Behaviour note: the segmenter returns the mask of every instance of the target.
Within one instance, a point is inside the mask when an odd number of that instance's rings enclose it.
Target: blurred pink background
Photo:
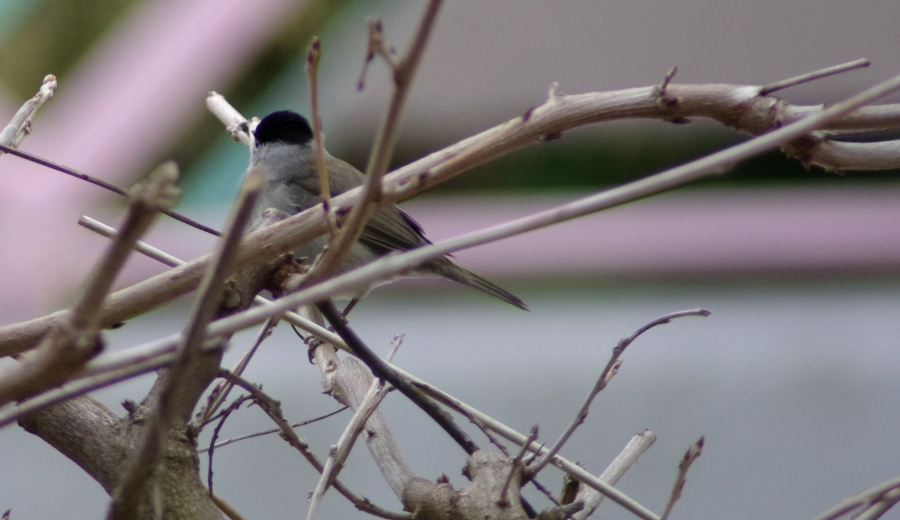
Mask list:
[[[441,134],[459,138],[505,120],[542,101],[550,82],[559,81],[565,93],[656,84],[673,64],[680,66],[676,82],[764,83],[860,57],[872,59],[872,67],[785,91],[789,100],[805,103],[832,102],[900,71],[894,20],[900,19],[900,3],[886,0],[860,8],[844,1],[674,2],[663,8],[653,1],[572,2],[564,10],[549,2],[448,2],[443,12],[410,99],[404,130],[405,136]],[[900,216],[900,191],[881,188],[870,191],[859,188],[847,193],[795,192],[738,192],[664,197],[560,227],[558,232],[534,233],[460,256],[488,275],[525,277],[552,274],[624,274],[825,269],[846,271],[900,267],[900,242],[895,224]],[[289,11],[302,4],[285,0],[162,0],[142,2],[96,45],[42,111],[22,149],[122,185],[146,171],[193,116],[204,111],[205,92],[223,87],[249,61]],[[0,160],[0,242],[8,245],[0,256],[0,281],[5,297],[0,304],[0,322],[8,322],[63,306],[98,255],[103,242],[74,224],[82,213],[117,222],[122,201],[94,187],[8,155]],[[362,95],[354,90],[364,47],[364,16],[374,8],[384,17],[387,36],[401,48],[420,5],[396,3],[352,6],[326,30],[342,34],[324,51],[322,104],[331,143],[364,138],[381,113],[386,88],[383,67],[374,66]],[[417,204],[413,215],[425,222],[432,238],[447,237],[548,205],[544,201],[509,201]],[[211,242],[197,232],[168,225],[152,239],[181,257],[202,254]],[[223,209],[187,208],[215,227]],[[7,119],[23,100],[4,97],[0,119]],[[126,276],[131,282],[153,271],[146,265]],[[549,239],[563,255],[545,255]]]

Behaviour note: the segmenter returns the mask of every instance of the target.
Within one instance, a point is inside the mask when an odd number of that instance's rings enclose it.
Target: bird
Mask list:
[[[254,219],[270,207],[291,215],[299,213],[322,202],[316,163],[314,134],[307,119],[298,113],[289,110],[275,111],[261,119],[254,131],[255,144],[250,166],[263,166],[268,177],[253,212]],[[425,236],[421,225],[395,204],[379,208],[374,212],[340,269],[343,273],[392,253],[412,250],[432,243]],[[527,305],[518,297],[476,274],[457,265],[445,255],[426,262],[405,276],[443,278],[492,296],[521,309],[528,310]],[[366,176],[350,164],[325,152],[330,194],[337,195],[362,185]],[[323,249],[328,241],[328,236],[320,236],[294,250],[295,257],[310,263]]]

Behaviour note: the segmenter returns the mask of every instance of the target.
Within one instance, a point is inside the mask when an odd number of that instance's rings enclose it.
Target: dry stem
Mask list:
[[[57,87],[57,79],[53,74],[48,74],[43,80],[42,84],[37,93],[30,99],[26,101],[13,117],[10,122],[0,133],[0,144],[13,148],[17,148],[26,135],[31,134],[31,125],[40,107],[53,96]]]
[[[669,323],[674,319],[687,316],[707,316],[711,313],[703,308],[692,310],[673,312],[644,325],[630,336],[621,340],[613,350],[612,354],[606,366],[576,415],[573,421],[547,453],[530,468],[529,472],[532,477],[542,470],[547,464],[560,450],[574,432],[577,427],[583,423],[587,416],[593,400],[606,386],[619,364],[619,360],[626,348],[645,332],[656,326]]]

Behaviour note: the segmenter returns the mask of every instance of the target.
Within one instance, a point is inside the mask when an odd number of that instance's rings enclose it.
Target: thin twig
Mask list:
[[[209,448],[206,450],[208,454],[208,468],[207,485],[210,495],[213,496],[213,458],[216,445],[216,441],[221,430],[230,414],[237,410],[249,397],[243,394],[234,401],[219,414],[220,418],[218,423],[214,429],[210,441]]]
[[[332,332],[312,321],[292,311],[288,311],[282,315],[282,319],[307,332],[346,351],[349,351],[341,338]],[[135,250],[151,258],[171,267],[179,266],[185,264],[186,262],[142,241],[137,241],[134,246]],[[83,216],[78,221],[79,225],[108,238],[113,238],[116,234],[115,229],[90,217]],[[271,301],[257,294],[254,298],[254,305],[260,305],[270,304]]]
[[[609,485],[614,486],[630,467],[637,462],[638,458],[656,442],[656,435],[651,431],[647,429],[635,434],[622,451],[608,466],[600,476],[599,480]],[[585,520],[591,516],[605,498],[604,494],[585,486],[581,486],[576,497],[584,500],[586,508],[573,516],[573,520]]]
[[[144,428],[139,446],[113,495],[107,517],[109,519],[123,519],[137,518],[142,507],[148,486],[155,485],[155,474],[160,463],[169,432],[178,419],[179,412],[175,404],[187,387],[187,380],[190,370],[200,358],[207,325],[220,307],[224,283],[232,270],[239,241],[266,178],[266,171],[257,167],[248,172],[232,209],[225,232],[219,242],[212,260],[209,265],[191,310],[188,323],[183,333],[183,339],[169,373],[164,381],[156,403]]]
[[[321,56],[321,44],[318,36],[313,36],[307,55],[307,69],[310,86],[310,98],[312,121],[312,127],[315,145],[316,165],[323,207],[323,211],[327,216],[327,220],[330,236],[334,237],[337,232],[337,225],[333,214],[330,209],[331,193],[326,163],[321,120],[318,103],[318,66]]]
[[[390,349],[386,357],[387,362],[392,362],[396,354],[399,350],[403,343],[404,337],[405,339],[405,334],[399,333],[394,336],[392,340]]]
[[[759,94],[764,96],[772,93],[776,91],[841,73],[870,66],[870,61],[864,58],[825,68],[783,80],[770,83],[759,88]]]
[[[621,340],[613,350],[612,354],[606,366],[576,415],[573,421],[547,453],[528,470],[532,476],[540,472],[561,449],[574,432],[577,427],[583,423],[587,416],[593,400],[607,385],[619,364],[621,355],[629,345],[635,341],[641,334],[656,326],[669,323],[674,319],[687,316],[710,316],[710,311],[703,309],[694,309],[674,312],[654,320],[644,325],[630,336]]]
[[[212,416],[225,400],[233,386],[229,381],[220,381],[209,394],[207,403],[203,410],[199,413],[196,423],[198,430],[208,423]],[[268,319],[263,325],[254,340],[241,357],[230,370],[231,373],[240,376],[259,347],[266,338],[270,335],[272,330],[278,321],[277,317]]]
[[[226,129],[231,135],[234,140],[249,146],[252,153],[253,147],[252,145],[253,135],[252,131],[259,120],[253,120],[249,121],[245,118],[220,94],[214,91],[210,91],[207,96],[206,101],[207,108],[225,125]]]
[[[298,450],[320,474],[324,469],[322,464],[310,449],[308,444],[296,434],[282,415],[279,403],[263,392],[255,385],[238,376],[229,373],[223,369],[219,375],[250,393],[253,398],[264,412],[278,425],[283,438],[293,447]],[[342,484],[339,480],[335,479],[332,486],[355,505],[360,510],[384,518],[392,520],[412,520],[412,515],[395,513],[376,506],[364,498],[358,497]]]
[[[17,148],[26,135],[31,134],[31,125],[40,107],[53,96],[57,87],[57,80],[54,75],[50,74],[45,77],[39,90],[32,98],[26,101],[13,117],[10,122],[0,133],[0,144],[13,148]]]
[[[497,505],[504,508],[510,505],[507,495],[509,487],[516,472],[520,471],[522,460],[528,451],[528,446],[537,439],[539,430],[536,424],[531,429],[526,441],[519,452],[513,460],[510,466],[510,470],[500,492]]]
[[[677,66],[673,66],[666,74],[663,80],[657,87],[658,92],[660,97],[666,97],[666,92],[669,84],[676,74],[678,70]]]
[[[689,469],[693,462],[701,455],[705,437],[701,436],[685,453],[682,460],[679,464],[678,470],[678,474],[669,499],[663,514],[661,515],[660,520],[667,520],[668,517],[678,499],[680,499],[686,480],[686,476]]]
[[[22,364],[10,368],[0,379],[0,405],[29,396],[63,382],[80,369],[89,359],[97,354],[102,346],[99,335],[100,325],[99,311],[116,277],[132,249],[133,243],[148,230],[160,208],[170,205],[176,200],[179,192],[175,185],[178,175],[177,167],[172,163],[166,163],[152,172],[148,184],[134,187],[126,217],[121,230],[108,246],[103,256],[89,275],[63,326],[49,334],[35,351],[24,359]]]
[[[415,74],[435,22],[442,0],[430,0],[419,23],[408,53],[398,64],[394,70],[395,88],[385,116],[375,137],[366,170],[366,178],[361,196],[353,207],[339,234],[334,237],[316,262],[302,280],[300,287],[305,287],[330,277],[339,269],[362,233],[368,220],[378,207],[382,189],[382,179],[388,168],[396,144],[403,108]]]
[[[474,442],[453,420],[449,415],[430,399],[425,396],[406,379],[401,376],[387,363],[370,350],[355,333],[347,326],[345,317],[337,310],[331,300],[316,303],[316,306],[338,334],[351,349],[356,356],[368,366],[375,376],[385,380],[391,384],[425,412],[443,429],[470,455],[479,449]]]
[[[399,61],[394,53],[394,49],[385,42],[383,31],[383,27],[382,18],[375,16],[371,16],[367,18],[368,34],[368,40],[366,56],[357,85],[359,91],[363,91],[365,77],[368,67],[376,55],[382,57],[395,71],[399,66]]]
[[[0,151],[5,152],[29,161],[66,174],[100,187],[122,196],[128,196],[128,191],[120,187],[110,183],[68,167],[50,161],[32,154],[0,144]],[[214,229],[204,225],[169,209],[163,207],[160,212],[190,226],[218,237],[220,233]]]
[[[227,439],[210,446],[209,448],[202,448],[198,450],[198,453],[204,453],[210,449],[223,447],[234,443],[248,439],[280,432],[281,430],[277,428],[243,435]],[[338,414],[349,408],[348,406],[342,406],[336,410],[327,414],[308,420],[290,424],[290,427],[295,428],[301,427],[309,424],[323,420]]]
[[[340,472],[356,441],[363,430],[369,418],[387,394],[388,388],[385,387],[384,380],[377,379],[372,382],[366,395],[342,433],[337,442],[332,448],[316,487],[311,497],[307,516],[307,520],[314,520],[321,500],[327,490]]]

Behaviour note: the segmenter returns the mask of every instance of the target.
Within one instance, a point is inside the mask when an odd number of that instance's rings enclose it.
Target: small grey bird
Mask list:
[[[277,111],[263,118],[254,131],[256,143],[251,166],[264,165],[268,173],[267,183],[255,208],[255,217],[268,208],[274,208],[290,214],[295,214],[321,203],[319,182],[316,170],[315,145],[312,129],[304,117],[292,111]],[[411,250],[431,243],[424,235],[420,225],[395,205],[379,208],[372,216],[342,267],[342,271],[350,270],[393,252]],[[445,256],[425,263],[413,272],[412,276],[445,278],[493,296],[524,310],[528,308],[521,299],[479,276],[455,264]],[[349,164],[326,153],[326,162],[331,195],[337,195],[364,184],[365,175]],[[321,252],[328,240],[326,236],[321,236],[296,249],[295,255],[310,262]]]

